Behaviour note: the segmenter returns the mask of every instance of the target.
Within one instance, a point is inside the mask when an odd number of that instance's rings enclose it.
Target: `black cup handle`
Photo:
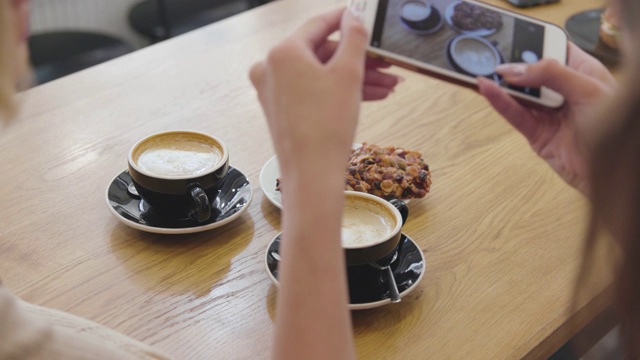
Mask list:
[[[402,219],[403,226],[406,222],[409,214],[409,210],[407,204],[403,201],[399,199],[393,199],[389,201],[392,205],[398,209],[401,215]]]
[[[194,202],[194,208],[191,213],[194,218],[199,222],[203,222],[208,220],[211,215],[211,207],[207,196],[203,189],[197,186],[195,186],[190,189],[190,194]]]

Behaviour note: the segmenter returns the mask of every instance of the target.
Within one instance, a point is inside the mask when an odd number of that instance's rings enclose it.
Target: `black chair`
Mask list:
[[[272,0],[145,0],[133,6],[129,14],[129,23],[136,32],[148,38],[152,44],[184,33],[266,3]]]
[[[135,49],[120,39],[107,35],[98,33],[78,31],[57,31],[31,35],[29,39],[30,57],[38,84],[42,84],[126,54]]]

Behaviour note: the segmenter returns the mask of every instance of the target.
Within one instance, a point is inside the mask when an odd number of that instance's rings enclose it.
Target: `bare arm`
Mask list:
[[[350,15],[340,9],[313,18],[271,51],[267,59],[255,65],[251,71],[251,78],[266,116],[281,167],[283,185],[283,235],[281,249],[282,256],[273,354],[275,359],[353,359],[355,355],[350,315],[347,307],[348,301],[344,254],[340,242],[340,231],[344,193],[344,173],[355,131],[360,103],[363,98],[373,100],[385,98],[398,81],[397,77],[377,71],[385,64],[370,63],[365,68],[365,50],[367,35],[362,25]],[[339,43],[328,41],[326,37],[339,28],[343,37]]]
[[[150,347],[96,323],[62,312],[29,304],[19,300],[6,289],[0,286],[0,359],[89,359],[169,359],[164,355]]]

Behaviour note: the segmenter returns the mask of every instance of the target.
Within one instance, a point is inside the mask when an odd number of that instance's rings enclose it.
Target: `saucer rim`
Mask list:
[[[417,248],[423,263],[424,263],[423,269],[414,284],[399,294],[401,299],[410,294],[422,280],[426,271],[426,260],[424,254],[416,242],[409,236],[403,232],[401,234],[412,243]],[[350,310],[365,310],[377,308],[391,303],[391,298],[372,302],[355,304],[349,303],[347,308]],[[275,240],[284,233],[280,232],[275,235],[267,245],[263,262],[266,272],[273,284],[277,287],[279,287],[279,283],[272,273],[269,269],[268,263],[269,249]]]
[[[270,188],[264,183],[267,181],[266,176],[267,171],[273,171],[272,167],[277,167],[279,174],[279,163],[276,154],[270,158],[270,159],[266,161],[261,170],[259,177],[259,184],[262,191],[265,196],[269,202],[281,210],[282,208],[281,200],[277,200],[275,197],[275,183],[272,184],[273,189],[269,190]]]
[[[253,197],[253,189],[249,180],[245,173],[237,168],[230,166],[230,170],[232,168],[240,172],[247,180],[250,191],[248,197],[246,205],[237,212],[225,219],[208,224],[199,226],[184,228],[167,228],[144,225],[137,223],[125,218],[114,209],[109,199],[109,190],[112,184],[124,173],[129,170],[126,169],[117,174],[108,184],[105,194],[107,205],[110,211],[119,221],[125,225],[138,230],[151,233],[172,235],[196,233],[211,230],[227,224],[235,220],[245,212],[251,204]]]

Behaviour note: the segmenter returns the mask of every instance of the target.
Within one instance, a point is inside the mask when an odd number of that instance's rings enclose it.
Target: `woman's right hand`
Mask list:
[[[548,163],[565,181],[585,194],[588,192],[587,173],[587,161],[582,137],[590,119],[600,103],[611,97],[616,87],[616,82],[608,70],[598,61],[574,45],[570,43],[568,66],[564,66],[556,61],[546,59],[534,64],[507,64],[499,66],[496,71],[510,84],[527,87],[547,87],[563,95],[565,103],[561,109],[546,109],[525,105],[517,101],[491,80],[479,77],[478,84],[480,92],[502,116],[506,118],[515,128],[525,136],[534,151]]]

